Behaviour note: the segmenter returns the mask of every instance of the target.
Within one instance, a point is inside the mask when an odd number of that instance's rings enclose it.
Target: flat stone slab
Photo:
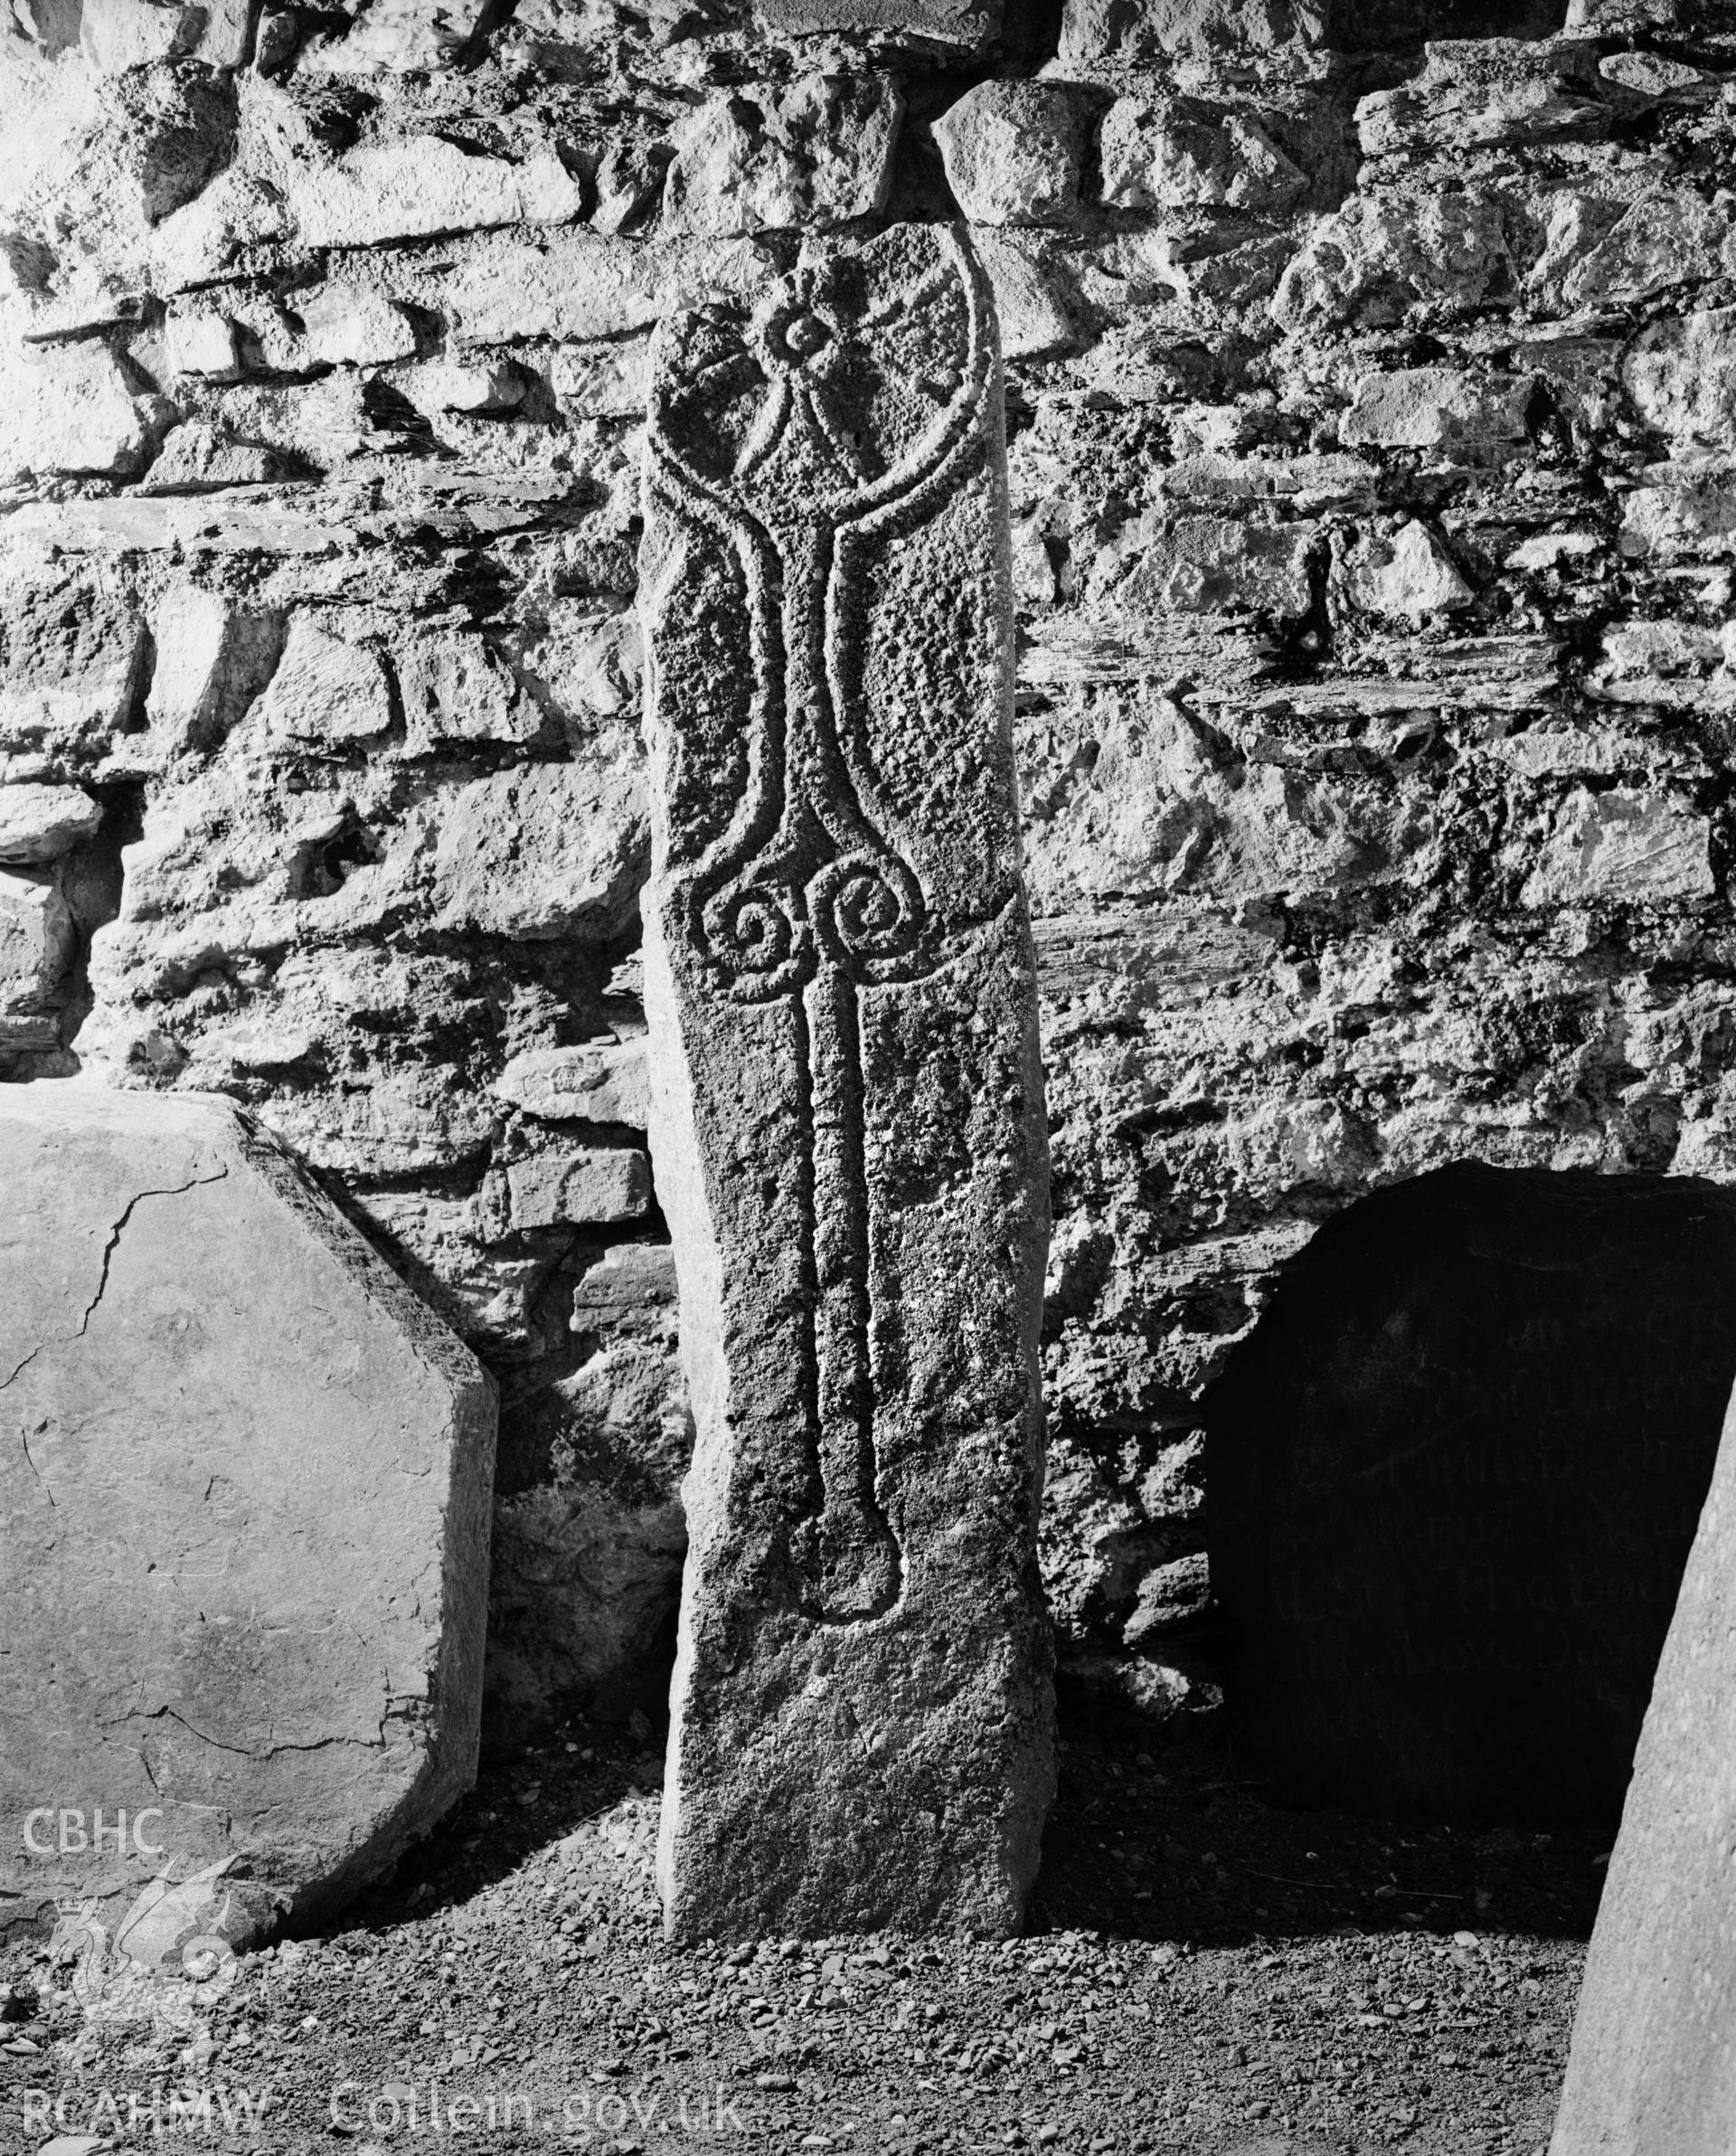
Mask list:
[[[1736,2126],[1736,1407],[1733,1404],[1658,1668],[1589,1953],[1551,2156],[1729,2156]]]
[[[684,1492],[690,1528],[659,1850],[666,1923],[675,1937],[809,1935],[857,1929],[1017,1931],[1053,1780],[1050,1644],[1034,1553],[1043,1437],[1036,1355],[1048,1224],[1046,1143],[1033,951],[1022,883],[1011,739],[1011,591],[998,359],[987,281],[958,232],[902,226],[860,249],[815,241],[750,315],[683,317],[658,336],[651,400],[643,573],[655,860],[646,906],[652,1143],[659,1196],[672,1228],[697,1448]]]
[[[123,1924],[154,1880],[208,1878],[205,1896],[181,1897],[184,1928],[242,1944],[278,1917],[305,1923],[361,1886],[472,1783],[476,1751],[495,1428],[493,1382],[265,1133],[222,1100],[105,1091],[80,1081],[0,1087],[0,1932],[74,1904]],[[154,1965],[171,1966],[175,1944],[160,1915],[150,1928]]]
[[[1269,1306],[1206,1399],[1209,1539],[1213,1584],[1240,1636],[1226,1689],[1241,1764],[1284,1799],[1486,1823],[1612,1824],[1618,1814],[1646,1701],[1713,1462],[1736,1363],[1736,1193],[1688,1178],[1505,1170],[1466,1162],[1369,1196],[1327,1225],[1286,1269]]]

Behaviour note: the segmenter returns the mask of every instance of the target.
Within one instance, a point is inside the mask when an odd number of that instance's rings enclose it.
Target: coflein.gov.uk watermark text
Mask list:
[[[466,2095],[434,2083],[390,2082],[373,2086],[344,2081],[332,2090],[327,2121],[335,2133],[366,2133],[376,2141],[404,2132],[462,2134],[541,2127],[581,2139],[596,2133],[613,2139],[627,2133],[674,2132],[712,2136],[749,2132],[750,2123],[723,2087],[672,2093],[665,2089],[586,2088],[556,2095],[519,2090]]]

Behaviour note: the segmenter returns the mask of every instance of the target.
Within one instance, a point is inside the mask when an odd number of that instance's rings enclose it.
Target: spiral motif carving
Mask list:
[[[864,985],[894,976],[920,947],[929,913],[915,874],[898,857],[858,851],[825,864],[804,885],[794,879],[776,882],[763,868],[749,878],[732,881],[700,900],[696,909],[699,946],[728,994],[740,1000],[761,1003],[797,991],[812,978],[819,960],[837,965],[847,978]]]
[[[853,852],[825,865],[809,884],[809,903],[817,936],[826,955],[857,979],[872,979],[882,969],[909,956],[918,945],[926,919],[926,907],[919,883],[908,866],[895,856]]]
[[[807,976],[811,940],[792,890],[760,877],[728,884],[704,900],[700,909],[701,943],[736,992],[754,1000],[768,999],[795,990]]]

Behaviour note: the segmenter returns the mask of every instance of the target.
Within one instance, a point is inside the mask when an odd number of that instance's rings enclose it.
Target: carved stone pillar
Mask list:
[[[910,225],[854,250],[815,241],[749,319],[713,312],[678,318],[659,333],[649,412],[642,581],[656,856],[646,907],[654,1155],[680,1276],[682,1343],[698,1425],[659,1865],[672,1936],[740,1936],[890,1927],[1013,1932],[1021,1924],[1053,1778],[1050,1647],[1033,1550],[1043,1462],[1037,1347],[1047,1230],[1047,1160],[1033,953],[1023,890],[1011,742],[1011,587],[998,351],[986,279],[955,232]]]

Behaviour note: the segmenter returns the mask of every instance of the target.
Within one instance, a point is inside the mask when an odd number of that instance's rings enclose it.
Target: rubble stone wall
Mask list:
[[[1047,1329],[1049,1585],[1066,1650],[1160,1708],[1199,1697],[1186,1643],[1210,1597],[1200,1519],[1199,1399],[1289,1255],[1358,1194],[1451,1160],[1736,1176],[1736,956],[1728,746],[1736,709],[1736,24],[1714,0],[578,0],[8,1],[0,60],[0,1075],[228,1092],[276,1129],[502,1381],[491,1712],[507,1737],[557,1704],[623,1712],[640,1696],[675,1595],[687,1417],[674,1364],[674,1281],[646,1149],[637,907],[647,853],[637,715],[638,422],[650,328],[673,306],[746,302],[811,231],[962,215],[995,286],[1007,361],[1027,852],[1043,973],[1056,1219]]]

